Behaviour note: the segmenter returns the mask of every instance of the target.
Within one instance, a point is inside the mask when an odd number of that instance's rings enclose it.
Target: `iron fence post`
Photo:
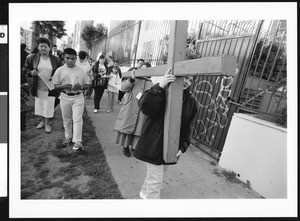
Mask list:
[[[137,52],[139,39],[141,27],[141,21],[142,23],[141,19],[138,23],[138,31],[137,38],[135,44],[134,51],[135,49],[134,53],[133,66],[134,67],[135,67],[136,61]]]
[[[251,45],[252,49],[250,51],[248,59],[247,58],[247,54],[246,57],[247,60],[246,65],[245,72],[239,74],[242,74],[240,82],[241,83],[241,87],[238,89],[237,90],[236,96],[234,97],[234,101],[235,101],[239,102],[240,96],[244,87],[246,83],[245,81],[247,77],[248,71],[249,73],[251,63],[253,59],[253,58],[256,48],[257,45],[260,32],[261,32],[264,21],[265,20],[260,20],[258,24],[257,28],[253,37],[253,40]]]

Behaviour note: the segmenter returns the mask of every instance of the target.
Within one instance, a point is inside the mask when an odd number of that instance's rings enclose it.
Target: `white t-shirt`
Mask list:
[[[74,85],[78,83],[82,85],[86,84],[90,84],[90,82],[89,78],[85,72],[84,73],[83,69],[75,65],[75,66],[71,68],[69,67],[65,64],[57,69],[54,74],[52,80],[53,84],[60,84],[58,85],[66,84],[70,84]],[[82,92],[82,90],[75,90],[77,91],[65,89],[64,91],[68,93],[73,93]]]

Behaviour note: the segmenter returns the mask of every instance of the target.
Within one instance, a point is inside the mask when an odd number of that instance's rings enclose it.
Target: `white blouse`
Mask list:
[[[38,65],[37,70],[39,74],[37,75],[41,75],[45,78],[51,80],[52,71],[53,69],[52,67],[50,58],[49,58],[45,60],[41,57],[40,56],[40,60]],[[38,77],[37,88],[39,90],[48,91],[48,87],[46,85],[40,77]]]

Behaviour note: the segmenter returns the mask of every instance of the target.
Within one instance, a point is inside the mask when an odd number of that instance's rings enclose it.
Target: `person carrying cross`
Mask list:
[[[160,81],[144,93],[138,102],[141,111],[146,116],[141,133],[140,139],[137,144],[133,156],[146,163],[147,173],[143,185],[139,194],[142,199],[159,199],[164,174],[170,164],[175,164],[177,163],[166,163],[163,158],[163,148],[164,126],[164,119],[166,99],[166,86],[176,80],[175,76],[170,74],[171,72],[171,67],[169,69]],[[189,90],[188,90],[193,80],[193,76],[184,76],[182,112],[178,152],[176,156],[179,159],[180,154],[185,152],[190,144],[191,141],[192,123],[199,109],[199,106],[195,98]]]

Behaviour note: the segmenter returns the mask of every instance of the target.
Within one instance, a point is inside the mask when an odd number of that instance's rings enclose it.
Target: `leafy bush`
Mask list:
[[[199,58],[199,52],[197,52],[196,47],[196,38],[197,40],[196,32],[193,30],[192,30],[188,33],[187,37],[186,46],[186,58],[187,60]],[[168,46],[169,36],[167,35],[165,35],[160,42],[161,52],[160,58],[163,62],[163,64],[165,64],[167,63],[168,55]]]
[[[282,127],[287,128],[287,107],[286,105],[277,110],[277,111],[274,115],[264,114],[258,114],[254,116],[254,117],[271,122],[277,124],[277,125]]]
[[[275,117],[275,123],[286,128],[287,128],[287,106],[285,106],[278,111],[276,113],[274,119]]]
[[[264,38],[261,38],[257,44],[254,54],[252,63],[250,67],[250,75],[267,80],[275,82],[278,77],[282,79],[286,77],[286,58],[285,60],[286,54],[285,47],[280,44],[280,42],[273,42],[268,41]]]

